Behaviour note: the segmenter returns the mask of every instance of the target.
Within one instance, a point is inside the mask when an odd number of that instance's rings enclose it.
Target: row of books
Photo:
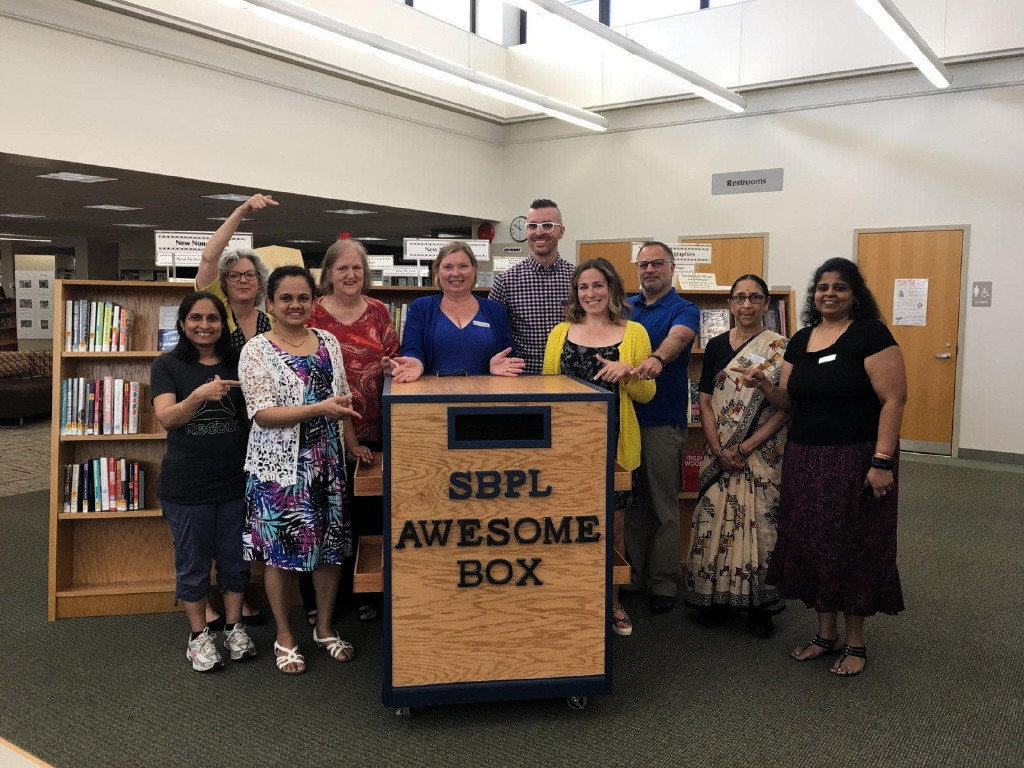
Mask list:
[[[78,376],[61,381],[60,435],[92,435],[135,434],[139,433],[139,405],[143,383],[106,376],[101,379],[88,379]]]
[[[100,457],[73,464],[64,465],[64,478],[62,508],[65,513],[139,510],[145,507],[145,472],[139,461],[110,457]]]
[[[127,308],[110,301],[93,301],[82,299],[65,301],[64,352],[95,352],[130,351],[130,331],[132,320],[131,311]]]
[[[389,301],[385,302],[390,311],[394,328],[401,341],[409,309],[408,302]]]

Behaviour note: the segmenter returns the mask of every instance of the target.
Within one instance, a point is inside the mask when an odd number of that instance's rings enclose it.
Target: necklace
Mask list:
[[[305,343],[308,338],[308,331],[305,332],[302,340],[297,343],[290,341],[283,336],[279,330],[275,329],[275,334],[280,341],[293,347],[294,348],[300,348]]]
[[[848,318],[839,328],[832,337],[828,344],[821,345],[820,349],[826,349],[834,344],[846,329],[852,323],[852,318]],[[814,329],[817,331],[821,332],[821,324]]]
[[[734,334],[735,338],[732,344],[733,348],[735,349],[749,341],[764,331],[765,329],[763,326],[745,338],[740,339],[738,333],[738,328],[734,327],[730,332],[730,334]]]

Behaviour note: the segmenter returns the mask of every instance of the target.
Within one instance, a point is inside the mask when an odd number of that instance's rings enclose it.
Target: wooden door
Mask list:
[[[696,271],[714,273],[718,285],[729,286],[742,274],[756,274],[764,278],[767,235],[737,236],[719,236],[687,236],[678,238],[681,244],[710,244],[712,247],[711,264],[696,264]]]
[[[960,229],[944,230],[875,232],[857,234],[857,260],[868,285],[876,297],[885,320],[901,348],[906,363],[909,395],[901,430],[901,447],[908,450],[943,455],[951,455],[954,417],[964,231]],[[895,325],[893,319],[895,280],[908,278],[928,279],[926,325]]]
[[[632,261],[631,251],[632,241],[612,242],[579,242],[578,264],[592,258],[604,258],[611,262],[622,279],[627,297],[639,292],[639,278],[637,270]]]

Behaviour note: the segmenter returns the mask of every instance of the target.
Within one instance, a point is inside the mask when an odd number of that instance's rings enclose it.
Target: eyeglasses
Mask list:
[[[637,261],[636,265],[639,270],[645,270],[649,267],[654,267],[655,269],[659,269],[665,266],[667,262],[667,259],[653,259],[655,260],[643,261]]]
[[[739,306],[749,300],[752,305],[761,305],[765,300],[767,296],[760,294],[752,294],[748,295],[738,295],[730,296],[728,300],[733,304]]]
[[[546,222],[528,222],[525,229],[529,232],[535,232],[539,230],[545,233],[550,233],[557,227],[562,226],[559,222],[548,221]]]
[[[228,272],[226,275],[227,280],[231,282],[240,282],[243,278],[247,280],[255,280],[257,277],[257,272],[253,270],[242,272]]]

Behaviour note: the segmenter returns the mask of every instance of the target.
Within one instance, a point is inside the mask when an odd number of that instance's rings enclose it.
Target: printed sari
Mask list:
[[[743,609],[755,607],[773,613],[784,609],[778,590],[764,583],[764,575],[776,541],[782,456],[786,432],[785,427],[752,452],[742,473],[724,472],[707,446],[701,463],[700,494],[694,510],[685,578],[685,602],[692,607],[707,608],[717,603]],[[766,329],[734,352],[730,362],[714,374],[711,396],[720,441],[723,448],[735,447],[755,432],[775,411],[759,390],[742,386],[731,368],[761,366],[770,380],[778,384],[787,339]]]

